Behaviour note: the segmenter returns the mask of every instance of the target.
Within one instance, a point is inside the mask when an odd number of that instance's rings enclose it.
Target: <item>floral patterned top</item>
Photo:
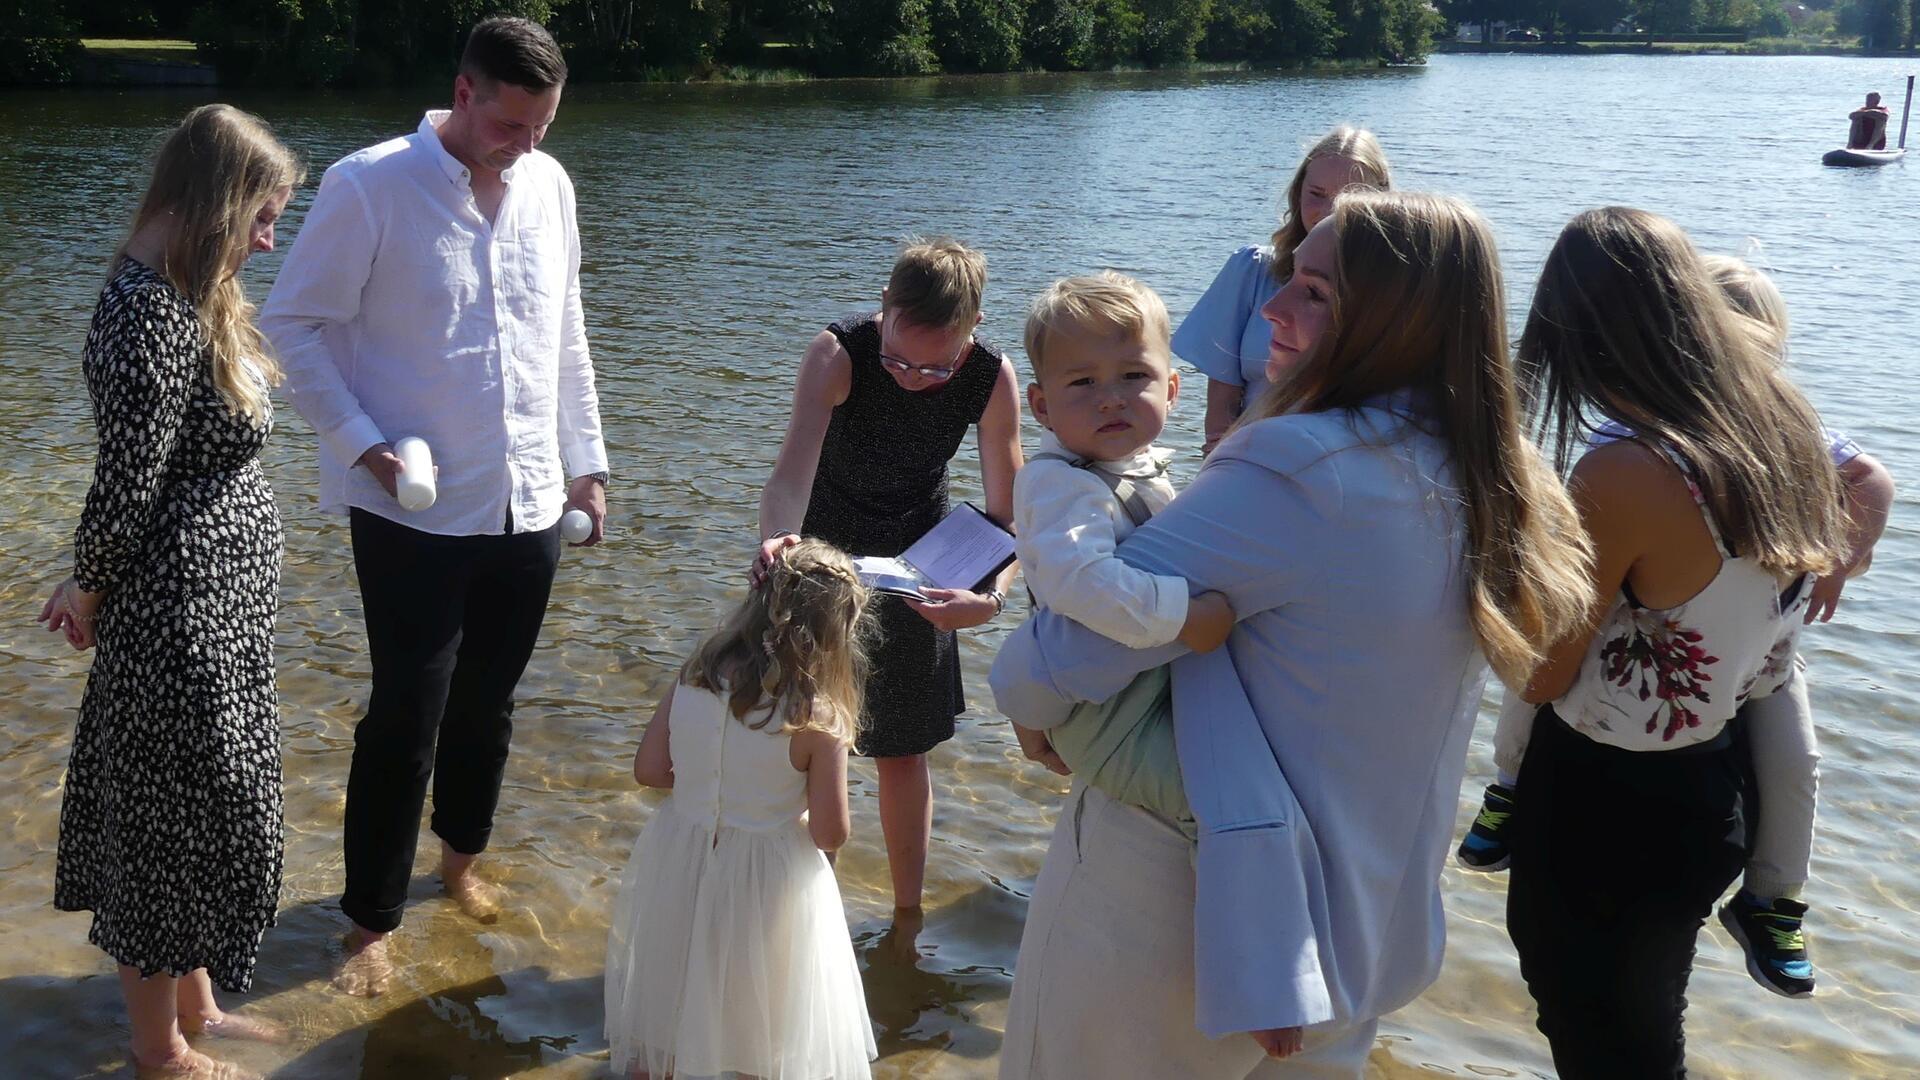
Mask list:
[[[1627,586],[1594,635],[1574,685],[1554,705],[1555,712],[1572,727],[1597,742],[1633,751],[1671,750],[1711,740],[1719,735],[1745,701],[1774,694],[1787,679],[1803,625],[1802,616],[1810,600],[1812,575],[1804,575],[1785,586],[1757,561],[1735,555],[1726,545],[1688,464],[1671,450],[1658,446],[1688,478],[1689,488],[1724,559],[1716,577],[1694,597],[1672,608],[1652,609],[1640,605]]]

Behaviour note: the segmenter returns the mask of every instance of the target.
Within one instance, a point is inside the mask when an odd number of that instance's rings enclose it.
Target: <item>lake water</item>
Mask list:
[[[615,473],[608,545],[564,557],[544,641],[525,677],[491,865],[522,906],[492,928],[466,924],[436,892],[428,838],[396,952],[402,974],[390,995],[369,1003],[340,997],[326,983],[342,873],[338,839],[352,728],[364,701],[368,666],[344,527],[316,513],[313,435],[287,408],[266,462],[288,524],[280,650],[289,846],[284,908],[245,1004],[295,1027],[291,1047],[221,1049],[279,1077],[576,1077],[605,1071],[599,986],[606,919],[621,866],[656,797],[636,791],[627,768],[642,722],[689,644],[737,594],[802,346],[829,319],[876,302],[897,237],[950,230],[991,254],[985,333],[1016,346],[1026,299],[1056,275],[1110,266],[1143,277],[1182,315],[1231,251],[1270,232],[1281,187],[1305,142],[1340,120],[1379,131],[1401,185],[1465,194],[1491,217],[1502,240],[1516,312],[1556,231],[1577,210],[1612,202],[1670,214],[1707,249],[1749,254],[1775,272],[1792,305],[1796,373],[1826,417],[1894,469],[1901,497],[1873,570],[1805,644],[1826,755],[1809,930],[1823,982],[1812,1001],[1783,1001],[1756,987],[1718,925],[1703,934],[1689,1020],[1693,1066],[1703,1077],[1912,1076],[1920,1072],[1920,706],[1911,600],[1920,581],[1912,359],[1920,336],[1920,165],[1843,172],[1818,165],[1866,89],[1897,97],[1908,62],[1833,58],[1440,57],[1425,68],[1323,76],[1132,74],[724,87],[583,87],[569,94],[546,146],[574,175],[583,218],[583,286]],[[0,1073],[41,1078],[123,1073],[127,1032],[111,964],[85,942],[87,917],[51,910],[58,800],[86,663],[31,624],[46,591],[68,572],[70,533],[91,472],[92,430],[77,358],[105,261],[145,179],[144,156],[161,130],[206,92],[27,91],[0,95],[0,498],[8,533],[0,552],[0,700]],[[1022,759],[983,682],[1001,627],[963,636],[971,712],[933,759],[938,791],[925,927],[892,931],[871,768],[855,765],[855,837],[838,865],[887,1077],[992,1076],[1023,915],[1063,785]],[[1385,1020],[1372,1064],[1379,1075],[1551,1076],[1503,922],[1505,879],[1446,870],[1451,941],[1443,977],[1424,997]],[[400,95],[235,95],[228,99],[266,116],[318,169],[349,150],[413,129],[427,101]],[[1164,442],[1184,450],[1182,479],[1197,465],[1202,396],[1181,402]],[[1462,827],[1490,770],[1490,713],[1474,741]],[[261,296],[280,259],[263,255],[246,272]],[[977,492],[975,455],[962,450],[957,488]],[[310,187],[281,230],[290,243]]]

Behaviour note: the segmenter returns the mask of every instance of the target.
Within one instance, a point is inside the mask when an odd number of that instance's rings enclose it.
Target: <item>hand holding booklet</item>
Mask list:
[[[865,556],[852,560],[861,581],[871,589],[931,602],[925,588],[977,591],[1015,559],[1014,535],[970,504],[963,502],[898,557]]]

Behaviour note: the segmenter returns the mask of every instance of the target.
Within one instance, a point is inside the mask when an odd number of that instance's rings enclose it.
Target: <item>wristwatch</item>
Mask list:
[[[994,601],[995,607],[994,617],[999,616],[1004,610],[1007,598],[1005,594],[996,588],[987,590],[986,595]]]
[[[610,472],[603,470],[582,474],[579,478],[591,478],[599,481],[603,488],[607,487],[610,483]]]

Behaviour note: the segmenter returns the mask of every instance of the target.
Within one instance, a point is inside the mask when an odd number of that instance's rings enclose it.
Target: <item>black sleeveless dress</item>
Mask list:
[[[947,464],[985,412],[1003,363],[1003,353],[978,339],[951,381],[921,393],[903,389],[880,363],[880,333],[875,314],[843,319],[827,327],[852,359],[849,397],[833,411],[801,533],[831,542],[858,556],[898,556],[942,518],[949,508]],[[882,638],[873,649],[866,693],[865,724],[855,749],[868,757],[896,757],[923,753],[954,735],[954,718],[965,709],[954,633],[939,631],[897,597],[879,594],[873,601]]]

